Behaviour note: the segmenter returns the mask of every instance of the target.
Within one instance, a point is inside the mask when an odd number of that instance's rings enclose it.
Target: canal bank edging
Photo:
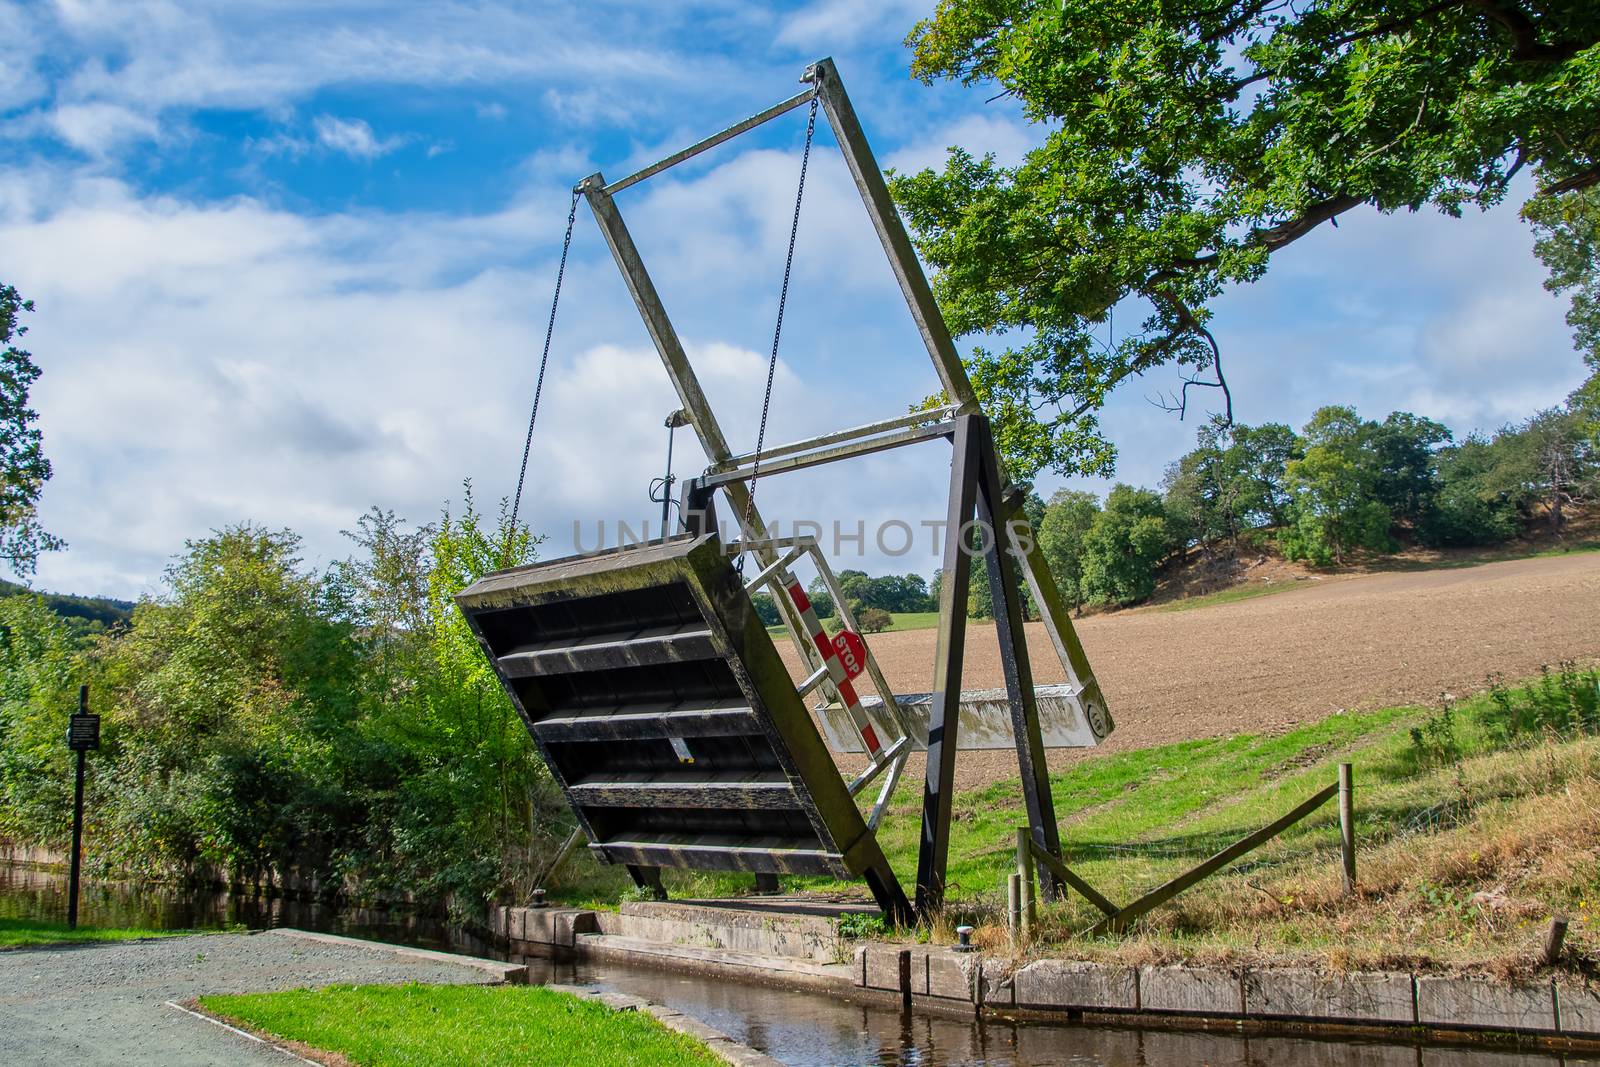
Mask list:
[[[1013,969],[1007,961],[955,954],[947,949],[870,944],[858,948],[856,980],[861,987],[904,997],[950,1001],[1004,1014],[1182,1016],[1226,1022],[1284,1022],[1413,1030],[1517,1034],[1542,1038],[1558,1037],[1600,1047],[1600,989],[1545,979],[1534,983],[1510,983],[1475,977],[1383,972],[1328,973],[1304,968],[1217,968],[1176,965],[1131,967],[1082,961],[1038,960]]]
[[[665,1006],[625,993],[605,992],[588,987],[552,984],[548,988],[586,999],[598,1000],[614,1011],[638,1010],[649,1014],[667,1028],[698,1040],[719,1058],[735,1067],[783,1067],[781,1062],[729,1036],[697,1019]]]
[[[827,964],[774,951],[762,953],[719,946],[720,927],[704,924],[694,944],[661,942],[621,934],[628,920],[620,913],[553,908],[500,908],[492,917],[493,930],[514,955],[570,956],[725,975],[772,984],[810,987],[878,1002],[893,1001],[943,1013],[988,1014],[1048,1021],[1088,1021],[1207,1028],[1219,1027],[1478,1042],[1512,1039],[1558,1049],[1600,1049],[1600,987],[1550,979],[1516,984],[1477,977],[1388,972],[1327,973],[1305,968],[1229,968],[1174,965],[1136,967],[1063,960],[1039,960],[1016,967],[1010,961],[937,947],[873,943],[856,946],[849,962]],[[772,948],[783,940],[775,928]]]

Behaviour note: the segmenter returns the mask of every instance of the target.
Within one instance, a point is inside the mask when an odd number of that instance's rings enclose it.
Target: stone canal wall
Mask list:
[[[492,914],[493,932],[516,955],[567,955],[726,974],[743,980],[807,986],[870,1000],[892,1000],[942,1012],[981,1013],[1060,1020],[1151,1021],[1193,1026],[1225,1025],[1474,1038],[1513,1034],[1548,1046],[1600,1048],[1600,986],[1564,977],[1514,983],[1483,977],[1401,972],[1326,972],[1303,968],[1125,966],[1053,959],[1019,963],[938,946],[842,942],[812,916],[727,916],[716,906],[634,902],[615,913],[557,908],[499,908]]]
[[[852,980],[859,988],[1007,1013],[1186,1016],[1209,1019],[1525,1033],[1600,1042],[1600,988],[1577,981],[1544,979],[1520,984],[1481,977],[1385,972],[1333,973],[1301,968],[1213,968],[1178,965],[1129,967],[1078,961],[1038,960],[1014,967],[1007,961],[955,953],[948,949],[871,944],[858,948]]]

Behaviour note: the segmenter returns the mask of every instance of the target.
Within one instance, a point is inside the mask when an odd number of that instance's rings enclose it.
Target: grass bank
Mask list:
[[[341,1054],[362,1067],[407,1067],[418,1064],[453,1064],[480,1067],[528,1067],[532,1065],[710,1067],[723,1062],[694,1039],[671,1031],[641,1012],[616,1012],[598,1003],[535,986],[410,985],[398,986],[333,986],[317,990],[203,996],[198,1003],[209,1012],[252,1030],[321,1051]]]
[[[1340,895],[1337,813],[1332,804],[1143,919],[1125,936],[1090,940],[1080,935],[1101,916],[1078,895],[1041,907],[1041,952],[1137,962],[1260,959],[1348,966],[1529,970],[1546,921],[1556,912],[1573,917],[1568,943],[1575,967],[1600,965],[1600,808],[1600,674],[1567,664],[1519,687],[1489,680],[1487,691],[1463,698],[1442,695],[1439,704],[1339,715],[1277,735],[1239,735],[1086,758],[1051,779],[1067,861],[1105,896],[1125,904],[1279,816],[1335,779],[1339,762],[1354,764],[1359,867],[1357,896]],[[980,944],[1004,949],[1003,884],[1013,862],[1014,830],[1026,822],[1016,780],[958,794],[954,800],[947,915],[929,935],[942,940],[959,921],[974,924]],[[920,783],[899,790],[879,834],[889,858],[907,887],[915,871],[920,819]],[[676,895],[733,894],[750,888],[738,879],[689,875],[672,885]],[[603,897],[601,868],[585,865],[586,899]],[[794,880],[793,887],[837,892],[844,886],[819,880]]]
[[[135,928],[101,928],[81,925],[75,929],[69,929],[65,922],[15,918],[0,918],[0,949],[42,945],[88,942],[133,940],[158,937],[179,936],[194,931],[172,931]]]

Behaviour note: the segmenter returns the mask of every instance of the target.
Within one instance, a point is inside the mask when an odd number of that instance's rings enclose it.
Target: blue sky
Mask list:
[[[38,302],[28,343],[45,372],[34,393],[56,475],[44,495],[43,520],[72,546],[40,564],[38,586],[127,596],[151,591],[182,540],[242,519],[298,530],[314,562],[348,554],[341,532],[372,504],[426,521],[471,478],[489,501],[511,491],[571,184],[598,168],[613,178],[793,93],[809,60],[834,55],[882,163],[904,169],[937,163],[951,143],[1015,159],[1037,134],[988,93],[910,82],[902,36],[929,3],[431,4],[82,0],[0,3],[0,38],[12,43],[0,79],[0,275]],[[1216,318],[1241,421],[1302,423],[1317,405],[1344,401],[1375,417],[1398,407],[1441,419],[1459,433],[1492,428],[1560,400],[1583,374],[1514,204],[1465,219],[1361,213],[1282,252],[1265,281],[1224,297]],[[804,128],[803,110],[618,197],[736,448],[752,446]],[[574,524],[652,516],[644,488],[663,460],[662,417],[677,403],[592,222],[581,208],[524,513],[550,535],[547,556],[570,549]],[[933,390],[933,375],[831,139],[823,132],[812,162],[769,442],[894,414]],[[869,523],[940,516],[948,456],[927,444],[850,466],[774,480],[760,490],[768,517]],[[1121,389],[1102,420],[1121,452],[1120,479],[1153,485],[1194,433],[1145,399],[1177,381],[1165,370]],[[931,572],[932,550],[888,559],[870,550],[852,566]],[[681,433],[679,471],[703,460]]]

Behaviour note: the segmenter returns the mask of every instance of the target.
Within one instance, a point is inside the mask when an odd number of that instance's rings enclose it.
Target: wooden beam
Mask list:
[[[920,843],[915,894],[915,912],[924,921],[943,907],[954,781],[971,559],[959,536],[973,513],[977,475],[976,439],[973,431],[974,415],[956,419],[940,598],[940,616],[928,737]]]
[[[988,528],[985,562],[988,574],[1023,795],[1033,841],[1053,855],[1061,851],[1024,628],[1022,603],[1017,585],[1016,561],[1012,555],[997,454],[987,420],[979,417],[973,423],[979,490],[977,500],[979,517]],[[1043,880],[1044,898],[1052,901],[1062,890],[1052,870],[1049,878]],[[1031,880],[1023,886],[1025,895],[1032,892]]]
[[[1226,866],[1234,860],[1260,846],[1301,820],[1338,794],[1339,786],[1337,781],[1321,790],[1280,818],[1223,849],[1192,869],[1171,880],[1098,923],[1087,932],[1089,936],[1124,930],[1131,921],[1165,903],[1181,892]]]
[[[1053,872],[1056,877],[1089,900],[1094,906],[1108,916],[1115,915],[1119,910],[1118,906],[1102,895],[1078,875],[1069,868],[1063,860],[1041,848],[1035,843],[1033,849],[1034,858]]]

